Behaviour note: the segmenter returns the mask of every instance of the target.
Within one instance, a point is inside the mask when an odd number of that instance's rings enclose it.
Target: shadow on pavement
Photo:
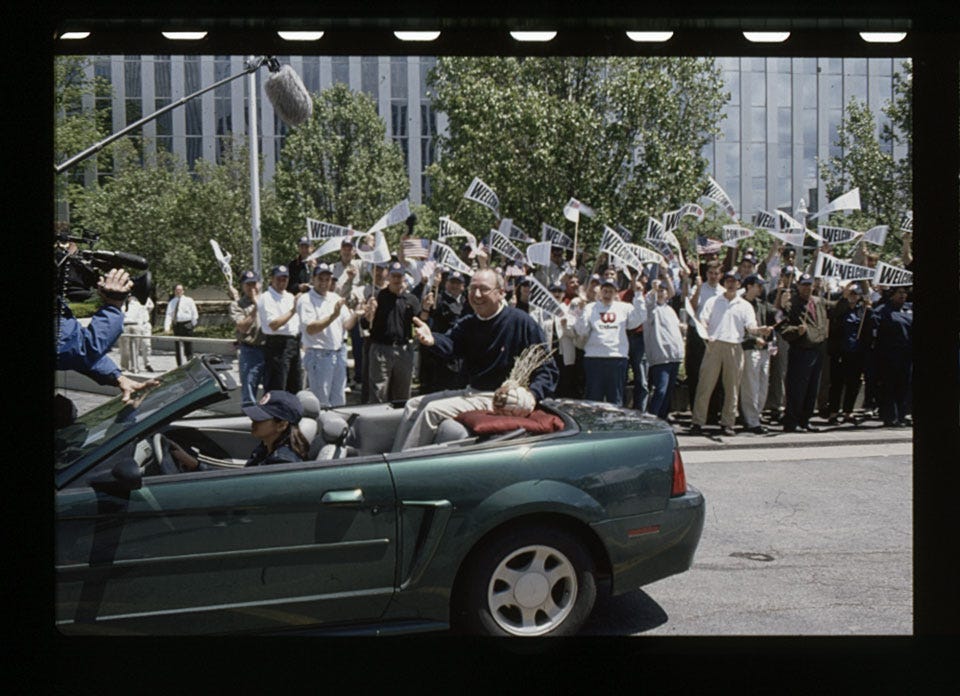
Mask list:
[[[580,631],[579,636],[598,636],[602,635],[625,636],[645,632],[666,623],[669,617],[660,605],[641,589],[636,591],[613,597],[598,598],[597,603],[590,618]]]

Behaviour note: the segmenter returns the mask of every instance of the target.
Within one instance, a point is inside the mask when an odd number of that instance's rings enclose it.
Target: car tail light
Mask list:
[[[678,448],[674,448],[673,471],[673,482],[671,492],[671,497],[680,496],[685,494],[687,489],[685,473],[681,456]]]

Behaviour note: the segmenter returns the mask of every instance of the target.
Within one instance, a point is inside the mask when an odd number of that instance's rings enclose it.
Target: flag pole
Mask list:
[[[572,266],[575,270],[577,267],[577,258],[578,236],[579,218],[581,217],[578,210],[577,217],[575,224],[575,234],[573,244]]]

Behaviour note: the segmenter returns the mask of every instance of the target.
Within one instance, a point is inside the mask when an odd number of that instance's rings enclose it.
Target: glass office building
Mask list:
[[[760,208],[792,211],[802,197],[812,212],[827,200],[816,162],[836,155],[836,137],[845,105],[853,97],[867,102],[876,117],[878,132],[885,122],[881,109],[893,96],[893,73],[899,70],[903,60],[886,58],[717,58],[730,97],[721,133],[702,150],[709,163],[709,172],[727,192],[744,220]],[[435,135],[446,127],[446,118],[431,107],[426,75],[437,59],[429,57],[278,56],[301,75],[308,91],[321,91],[339,81],[373,98],[386,125],[386,137],[400,143],[410,179],[410,202],[429,203],[430,187],[423,171],[436,158]],[[84,108],[109,109],[113,130],[218,80],[243,71],[243,56],[168,56],[92,56],[88,70],[112,83],[112,96],[88,100]],[[145,139],[144,158],[149,161],[158,149],[175,152],[192,165],[198,158],[218,161],[226,138],[247,133],[246,79],[237,79],[177,108],[143,127]],[[258,101],[263,180],[271,180],[287,129],[259,89]],[[99,174],[88,167],[84,175],[90,181]],[[898,159],[907,153],[899,145],[892,153]],[[258,85],[268,73],[257,71]]]

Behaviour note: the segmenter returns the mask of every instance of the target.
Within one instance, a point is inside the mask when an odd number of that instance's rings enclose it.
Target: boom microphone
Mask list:
[[[264,91],[280,119],[290,126],[296,126],[311,118],[313,105],[311,96],[296,71],[290,65],[283,65],[278,70],[272,71],[264,84]]]

